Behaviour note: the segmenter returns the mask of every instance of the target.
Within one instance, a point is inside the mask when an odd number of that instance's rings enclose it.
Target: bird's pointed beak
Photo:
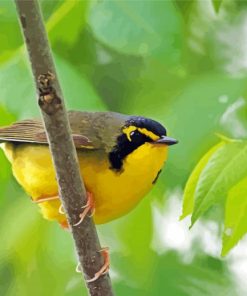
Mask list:
[[[176,144],[179,142],[175,139],[170,137],[165,136],[161,136],[159,139],[154,142],[154,144],[165,144],[169,146],[172,145]]]

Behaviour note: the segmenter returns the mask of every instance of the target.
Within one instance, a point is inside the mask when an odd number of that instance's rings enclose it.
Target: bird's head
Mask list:
[[[150,147],[150,144],[159,147],[169,146],[178,143],[178,141],[174,139],[167,136],[167,132],[164,126],[163,126],[158,122],[148,118],[135,116],[130,116],[127,120],[121,130],[121,134],[117,137],[116,144],[113,149],[109,154],[109,158],[112,168],[120,171],[122,168],[124,159],[140,147],[147,143]]]

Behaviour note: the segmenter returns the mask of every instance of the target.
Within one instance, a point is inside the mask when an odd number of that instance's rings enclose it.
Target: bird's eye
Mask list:
[[[135,141],[139,141],[143,136],[139,131],[135,130],[136,131],[132,131],[130,134],[131,140]]]

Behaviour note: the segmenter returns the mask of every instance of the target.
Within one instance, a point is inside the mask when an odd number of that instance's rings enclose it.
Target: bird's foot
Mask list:
[[[107,247],[103,248],[98,252],[101,252],[104,258],[104,264],[101,268],[97,273],[95,273],[94,277],[91,279],[87,280],[88,283],[94,282],[95,281],[103,275],[109,272],[110,264],[109,248]]]
[[[101,268],[97,273],[95,273],[94,277],[88,280],[86,280],[88,284],[95,281],[101,277],[103,275],[109,272],[110,263],[109,248],[107,247],[104,248],[103,248],[98,252],[102,253],[102,254],[104,258],[104,264]],[[78,272],[82,272],[81,266],[82,265],[78,264],[76,270]]]
[[[51,196],[49,197],[43,197],[39,198],[36,200],[32,200],[33,202],[37,204],[42,203],[47,201],[51,201],[54,200],[59,199],[59,196]]]
[[[73,225],[73,226],[77,226],[82,223],[87,214],[91,211],[91,213],[90,217],[94,215],[95,209],[93,198],[93,197],[92,193],[88,192],[87,193],[87,201],[86,205],[82,207],[84,209],[82,213],[79,215],[80,219],[78,222]]]

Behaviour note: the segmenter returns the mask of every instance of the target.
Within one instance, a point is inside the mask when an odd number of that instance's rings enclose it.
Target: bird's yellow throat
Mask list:
[[[92,193],[95,201],[95,212],[94,219],[96,223],[104,223],[121,216],[130,211],[152,187],[154,182],[164,163],[167,158],[167,146],[147,142],[136,149],[125,158],[123,162],[123,167],[121,171],[117,171],[110,169],[109,160],[99,152],[95,150],[84,150],[78,151],[79,162],[86,189]],[[49,150],[47,145],[43,145],[27,143],[23,143],[15,145],[11,143],[5,143],[1,145],[6,155],[12,164],[13,173],[17,180],[30,196],[35,200],[46,197],[57,196],[58,192],[54,169],[52,164]],[[39,204],[44,217],[50,220],[56,220],[62,224],[66,223],[65,216],[59,212],[60,200],[53,200]]]

